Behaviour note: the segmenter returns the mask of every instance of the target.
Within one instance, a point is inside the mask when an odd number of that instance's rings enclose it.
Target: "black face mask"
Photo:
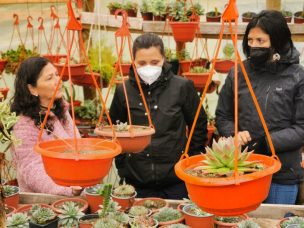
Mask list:
[[[257,47],[253,47],[255,48],[250,48],[250,62],[255,66],[265,66],[268,61],[270,60],[271,52],[272,52],[271,48]]]

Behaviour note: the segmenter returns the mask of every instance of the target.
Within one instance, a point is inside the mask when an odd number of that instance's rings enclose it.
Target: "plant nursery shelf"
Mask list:
[[[0,4],[17,4],[38,3],[53,3],[66,2],[66,0],[0,0]]]
[[[152,32],[165,35],[172,33],[169,24],[167,24],[165,30],[164,29],[165,21],[143,21],[142,18],[135,18],[129,17],[128,19],[129,27],[132,32],[140,33],[145,32]],[[82,12],[82,23],[87,29],[92,24],[106,26],[108,30],[115,30],[121,26],[122,17],[118,15],[118,19],[115,19],[115,16],[111,15],[93,13],[87,12]],[[217,39],[221,28],[221,23],[200,22],[200,31],[203,37]],[[294,41],[304,41],[304,28],[303,24],[299,24],[289,23],[289,27],[291,31]],[[240,22],[238,25],[238,30],[239,40],[244,35],[247,24]],[[230,39],[229,35],[230,33],[228,25],[225,25],[224,34],[224,38]]]
[[[284,217],[287,212],[291,212],[299,216],[304,216],[304,205],[282,205],[262,204],[254,211],[248,213],[248,216],[258,223],[263,228],[275,227],[279,220]],[[55,201],[66,197],[54,195],[38,193],[20,193],[20,204],[29,204],[38,203],[51,204]],[[169,204],[171,206],[175,208],[184,201],[178,200],[166,200]]]

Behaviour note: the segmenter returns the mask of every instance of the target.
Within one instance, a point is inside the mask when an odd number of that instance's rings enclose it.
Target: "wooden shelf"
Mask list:
[[[59,3],[66,2],[66,0],[28,0],[30,1],[26,0],[0,0],[0,4],[19,4],[36,3]]]
[[[165,22],[161,21],[143,21],[142,18],[135,18],[129,17],[128,21],[130,25],[130,31],[137,33],[150,32],[167,35],[171,33],[171,29],[168,23],[166,26],[164,29]],[[121,26],[121,15],[115,20],[115,16],[95,13],[83,12],[82,15],[82,23],[84,26],[84,28],[89,28],[91,24],[106,26],[108,30],[115,30]],[[221,28],[221,23],[200,22],[200,31],[203,37],[217,39]],[[293,41],[304,41],[304,24],[297,24],[291,23],[288,24],[293,37]],[[238,24],[238,38],[242,39],[246,28],[248,23],[242,23],[242,22]],[[225,25],[224,32],[224,38],[231,38],[227,35],[231,34],[230,33],[228,25]]]

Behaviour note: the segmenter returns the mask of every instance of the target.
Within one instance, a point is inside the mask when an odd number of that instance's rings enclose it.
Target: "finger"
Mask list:
[[[245,133],[243,132],[239,132],[240,141],[242,146],[247,144],[248,142],[248,140]]]

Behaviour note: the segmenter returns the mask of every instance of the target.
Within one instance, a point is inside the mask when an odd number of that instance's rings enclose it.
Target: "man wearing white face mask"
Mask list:
[[[136,189],[138,197],[159,197],[171,199],[181,199],[188,196],[184,183],[175,175],[174,166],[179,159],[184,150],[187,139],[186,130],[186,126],[191,127],[199,102],[199,98],[194,87],[193,82],[185,78],[173,74],[171,70],[171,66],[165,62],[164,47],[162,40],[156,35],[151,33],[147,33],[138,37],[134,42],[133,51],[136,69],[141,81],[141,85],[148,105],[154,127],[156,132],[152,137],[151,143],[143,152],[135,154],[125,154],[119,155],[116,159],[116,164],[120,177],[128,183],[133,185]],[[131,113],[131,117],[134,125],[148,125],[148,121],[139,91],[138,87],[136,83],[133,69],[130,69],[129,80],[126,81],[126,86]],[[207,138],[207,118],[203,109],[199,117],[191,143],[190,155],[198,154],[204,150],[204,146]],[[124,122],[128,122],[126,103],[122,85],[116,87],[116,89],[110,111],[110,115],[113,122],[119,121]]]

